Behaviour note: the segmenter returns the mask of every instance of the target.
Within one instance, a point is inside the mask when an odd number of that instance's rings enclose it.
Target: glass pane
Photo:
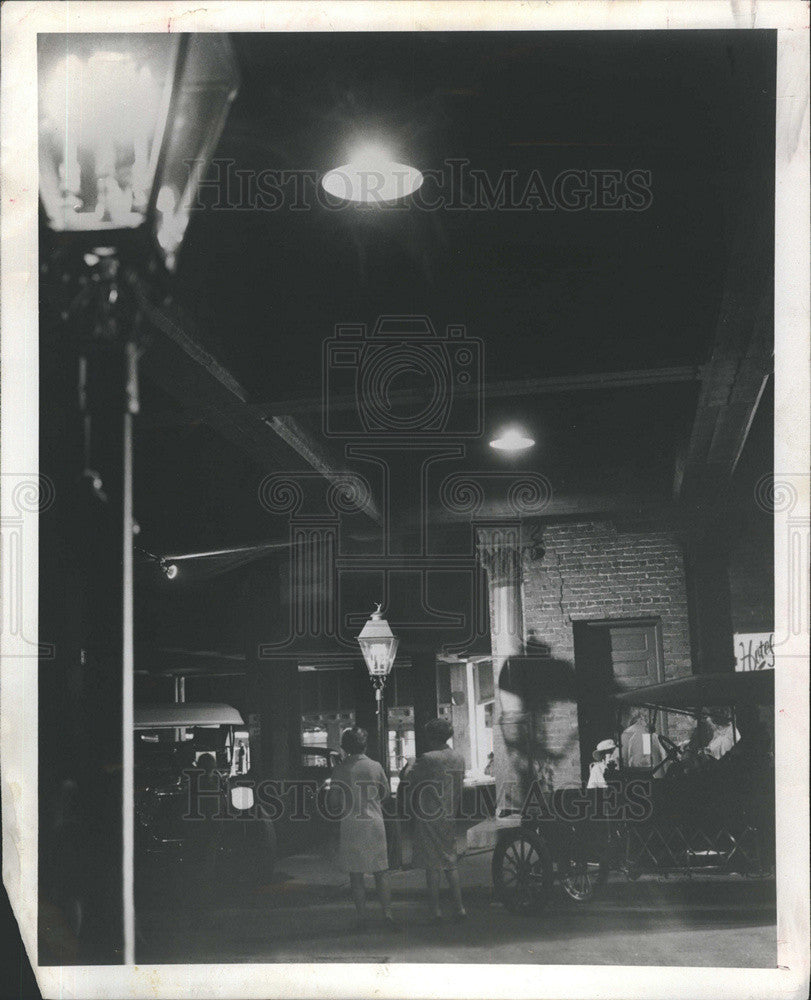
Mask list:
[[[485,661],[476,665],[475,670],[477,685],[477,699],[480,704],[490,701],[494,699],[494,680],[492,663]]]
[[[144,221],[165,126],[178,43],[177,36],[154,34],[43,34],[38,37],[40,194],[52,228],[59,230],[99,231],[118,228],[135,228]]]
[[[320,726],[303,724],[301,738],[301,742],[303,746],[326,746],[328,737],[327,730]],[[303,759],[303,763],[308,762]]]
[[[219,140],[229,107],[236,94],[239,81],[237,68],[228,36],[205,33],[191,36],[175,114],[168,137],[158,200],[157,240],[165,255],[167,267],[174,268],[176,254],[185,233],[191,211],[195,206],[198,187]]]

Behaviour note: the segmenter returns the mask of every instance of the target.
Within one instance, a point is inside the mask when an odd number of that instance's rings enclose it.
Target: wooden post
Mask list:
[[[522,551],[519,524],[505,524],[477,528],[478,556],[488,575],[491,616],[491,638],[495,690],[494,769],[497,814],[520,809],[530,773],[529,749],[531,720],[526,712],[520,689],[520,678],[511,675],[510,658],[524,652],[523,615],[521,596],[522,570]]]

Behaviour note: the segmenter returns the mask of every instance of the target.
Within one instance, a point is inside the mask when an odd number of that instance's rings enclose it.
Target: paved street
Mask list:
[[[142,963],[318,961],[371,962],[485,962],[563,964],[723,965],[733,967],[770,967],[777,961],[773,885],[743,881],[679,883],[642,879],[635,883],[612,879],[599,899],[578,906],[560,898],[539,916],[519,918],[492,900],[489,851],[466,856],[460,863],[469,918],[462,924],[446,919],[439,927],[429,922],[423,899],[422,872],[396,872],[391,876],[398,929],[382,929],[372,919],[369,931],[356,932],[346,878],[321,856],[305,855],[282,859],[274,883],[229,890],[228,897],[204,903],[187,894],[179,904],[158,906],[154,898],[139,908],[137,961]],[[370,917],[378,914],[371,900]]]

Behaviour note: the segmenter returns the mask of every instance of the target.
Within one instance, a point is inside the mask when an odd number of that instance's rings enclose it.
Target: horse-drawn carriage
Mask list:
[[[530,789],[521,815],[513,818],[514,825],[501,831],[494,851],[492,869],[495,894],[509,908],[519,913],[541,909],[550,899],[556,882],[568,898],[578,903],[591,899],[614,871],[632,880],[644,875],[681,878],[714,877],[770,878],[774,871],[774,765],[768,719],[773,719],[774,670],[697,675],[616,694],[614,700],[618,765],[603,789],[562,788],[546,793]],[[723,716],[731,728],[732,749],[718,760],[701,748],[696,729],[710,716]],[[640,767],[623,757],[628,717],[645,720],[649,767]],[[650,754],[651,740],[660,748],[660,754]]]

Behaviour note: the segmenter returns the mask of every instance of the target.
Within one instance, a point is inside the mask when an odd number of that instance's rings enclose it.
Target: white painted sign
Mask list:
[[[750,671],[768,668],[774,668],[774,632],[767,633],[735,633],[734,638],[735,666],[736,671]]]

